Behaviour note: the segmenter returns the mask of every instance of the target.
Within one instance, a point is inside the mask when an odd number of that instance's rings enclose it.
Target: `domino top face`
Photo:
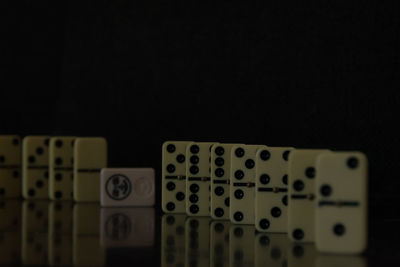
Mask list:
[[[21,193],[21,140],[19,136],[15,135],[0,135],[0,199],[5,198],[12,198],[19,197]]]
[[[155,202],[155,174],[154,169],[150,168],[105,168],[101,170],[101,206],[154,206]]]
[[[254,206],[255,196],[255,163],[257,150],[263,147],[262,145],[236,145],[232,147],[231,156],[231,170],[230,174],[231,178],[230,191],[230,219],[232,223],[239,224],[254,224],[255,220],[255,210]]]
[[[287,232],[287,212],[288,198],[287,194],[288,174],[288,157],[293,148],[287,147],[267,147],[265,146],[258,150],[256,157],[256,197],[255,204],[256,208],[255,217],[255,225],[257,230],[261,232],[271,232],[282,233]]]
[[[362,253],[367,247],[367,167],[368,163],[365,155],[359,152],[332,152],[319,155],[317,159],[316,168],[317,172],[316,189],[316,243],[318,250],[323,252],[346,253]]]
[[[212,146],[211,151],[211,217],[214,219],[224,219],[229,220],[230,192],[230,180],[231,158],[231,151],[233,146],[238,144],[217,144]]]
[[[48,180],[49,172],[48,174],[49,155],[48,151],[49,143],[49,136],[28,136],[23,139],[23,159],[22,163],[23,167],[23,197],[27,199],[48,199]]]
[[[166,213],[185,213],[186,211],[185,207],[186,177],[186,146],[191,142],[181,141],[166,141],[162,147],[162,210]]]
[[[313,242],[315,235],[315,202],[315,163],[317,156],[322,153],[329,152],[329,150],[319,150],[298,149],[291,151],[289,158],[289,194],[288,219],[288,235],[293,241],[306,242]]]
[[[73,149],[75,137],[63,137],[53,137],[50,139],[49,154],[49,198],[52,200],[71,200],[72,198],[73,165],[74,161],[73,156]]]
[[[186,155],[187,159],[186,164],[186,174],[187,178],[186,185],[186,191],[188,195],[186,199],[186,214],[193,216],[210,216],[210,172],[211,150],[212,145],[217,143],[199,142],[196,143],[192,142],[186,147]]]
[[[105,139],[101,137],[86,137],[84,138],[76,138],[74,144],[74,181],[73,185],[74,191],[74,200],[78,202],[100,202],[100,169],[107,167],[107,143]]]

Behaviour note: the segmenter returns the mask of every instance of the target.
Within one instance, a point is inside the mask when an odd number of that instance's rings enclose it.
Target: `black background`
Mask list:
[[[0,133],[105,136],[109,144],[109,164],[114,167],[149,166],[156,168],[159,179],[161,160],[161,143],[167,140],[189,140],[252,143],[303,148],[329,148],[341,150],[361,150],[367,154],[370,164],[370,197],[373,202],[375,198],[393,200],[398,192],[399,132],[397,128],[400,98],[399,89],[399,30],[398,1],[353,4],[348,1],[321,1],[315,6],[295,5],[273,1],[262,6],[229,3],[207,6],[190,3],[183,4],[172,1],[138,3],[134,1],[27,1],[1,1],[1,44]]]

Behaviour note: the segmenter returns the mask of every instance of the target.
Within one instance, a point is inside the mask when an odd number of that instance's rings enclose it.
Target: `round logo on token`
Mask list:
[[[116,200],[122,200],[126,198],[130,195],[132,188],[130,179],[124,175],[120,174],[115,174],[108,178],[108,179],[105,186],[107,194],[111,199]]]
[[[131,221],[127,215],[120,213],[116,213],[118,214],[114,214],[107,219],[105,227],[105,232],[108,238],[115,241],[122,240],[126,239],[129,235],[131,231]]]

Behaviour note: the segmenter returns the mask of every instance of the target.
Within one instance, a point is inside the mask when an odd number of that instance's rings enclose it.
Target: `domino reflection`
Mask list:
[[[48,261],[48,212],[49,202],[45,201],[24,201],[22,208],[22,244],[21,253],[22,263],[26,265],[45,265]]]
[[[162,216],[161,229],[161,266],[164,267],[173,267],[171,266],[181,267],[185,266],[185,225],[186,215],[182,214],[165,214]]]
[[[229,230],[231,225],[230,221],[224,220],[219,221],[213,221],[210,225],[210,266],[215,267],[229,267]]]
[[[231,225],[229,234],[230,238],[229,251],[229,258],[230,266],[239,267],[244,266],[248,267],[255,266],[255,248],[254,244],[255,234],[255,227],[252,225]]]
[[[100,207],[98,203],[75,203],[73,210],[73,265],[78,266],[104,266],[106,261],[105,251],[100,242]]]
[[[135,207],[137,208],[101,208],[101,224],[100,228],[101,234],[101,244],[106,247],[150,247],[154,245],[155,233],[155,213],[154,208]]]
[[[0,266],[16,264],[20,263],[21,247],[21,223],[22,219],[21,214],[21,206],[22,202],[17,200],[9,200],[6,202],[0,201]]]
[[[210,235],[209,228],[211,220],[209,217],[200,217],[196,218],[192,217],[187,217],[185,223],[185,248],[186,246],[185,255],[185,266],[210,266]]]
[[[255,266],[266,266],[277,267],[288,266],[288,250],[290,243],[290,241],[287,234],[282,234],[274,233],[270,234],[266,233],[257,233],[255,239]]]

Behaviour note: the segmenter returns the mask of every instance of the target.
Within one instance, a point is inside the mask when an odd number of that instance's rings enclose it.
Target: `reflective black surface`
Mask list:
[[[400,223],[395,202],[391,205],[383,205],[379,202],[371,201],[370,247],[364,255],[330,255],[318,253],[314,244],[297,244],[290,241],[285,234],[272,234],[256,233],[254,226],[233,225],[228,221],[214,221],[207,217],[189,217],[183,214],[172,215],[163,214],[156,208],[101,208],[98,204],[62,202],[6,200],[0,203],[0,266],[19,266],[23,265],[46,266],[186,266],[199,266],[307,266],[325,267],[336,266],[354,266],[359,267],[389,264],[396,267],[400,262],[399,252],[400,246],[398,240]]]

